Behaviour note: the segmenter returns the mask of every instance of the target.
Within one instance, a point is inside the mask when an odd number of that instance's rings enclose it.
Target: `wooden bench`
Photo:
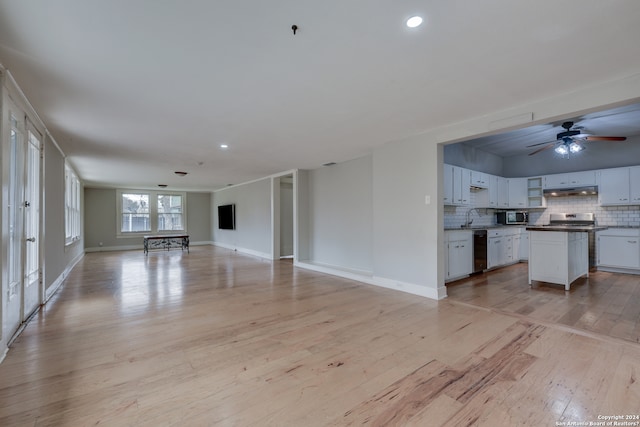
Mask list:
[[[186,249],[189,254],[189,235],[183,234],[172,234],[170,235],[147,235],[143,236],[144,252],[146,256],[151,249],[166,249],[167,251],[172,248],[181,248],[182,250]]]

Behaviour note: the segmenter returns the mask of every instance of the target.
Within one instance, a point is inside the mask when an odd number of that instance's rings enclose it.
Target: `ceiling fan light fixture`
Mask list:
[[[572,153],[577,153],[583,150],[584,148],[583,146],[574,141],[570,144],[569,145],[569,151]]]
[[[557,153],[561,155],[565,155],[569,153],[569,149],[565,143],[559,145],[553,150]]]

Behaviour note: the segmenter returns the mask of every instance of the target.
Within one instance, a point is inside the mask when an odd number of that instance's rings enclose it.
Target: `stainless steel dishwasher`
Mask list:
[[[487,229],[478,229],[473,231],[473,250],[474,264],[473,273],[480,273],[487,269]]]

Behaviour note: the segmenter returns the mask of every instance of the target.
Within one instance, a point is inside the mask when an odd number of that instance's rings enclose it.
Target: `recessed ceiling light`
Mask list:
[[[227,149],[229,147],[228,144],[220,144],[220,148],[223,149]]]
[[[417,27],[421,25],[423,21],[423,18],[419,16],[414,16],[410,18],[406,21],[406,23],[407,27],[412,28],[413,28]]]

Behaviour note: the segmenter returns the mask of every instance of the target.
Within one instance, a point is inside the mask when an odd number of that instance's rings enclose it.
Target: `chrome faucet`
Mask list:
[[[470,208],[466,213],[466,221],[463,227],[468,227],[472,224],[473,220],[469,218],[472,212],[472,211],[476,211],[477,214],[480,215],[478,210],[476,209],[478,208]]]

